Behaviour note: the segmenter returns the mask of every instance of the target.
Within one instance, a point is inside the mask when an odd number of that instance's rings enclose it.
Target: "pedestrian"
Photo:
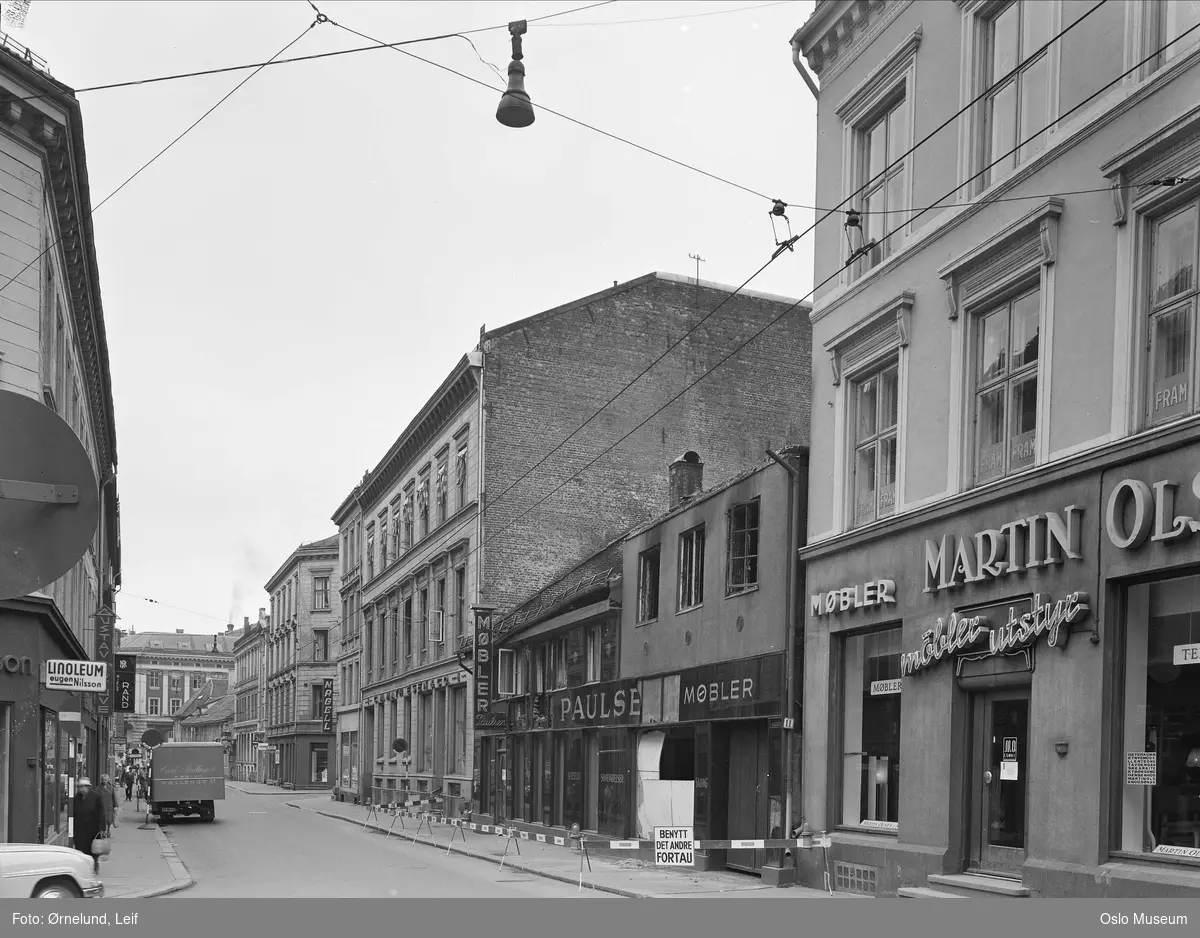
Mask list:
[[[102,774],[99,790],[104,810],[105,825],[103,831],[105,837],[111,837],[111,829],[119,819],[119,807],[116,789],[110,776]]]
[[[123,771],[123,780],[125,788],[125,801],[128,802],[132,799],[132,792],[134,781],[134,775],[130,766],[126,765]]]
[[[92,854],[93,841],[97,838],[105,824],[105,811],[100,794],[93,790],[90,778],[82,777],[79,781],[73,804],[73,833],[75,848],[86,855],[93,858],[95,872],[99,873],[99,858]]]

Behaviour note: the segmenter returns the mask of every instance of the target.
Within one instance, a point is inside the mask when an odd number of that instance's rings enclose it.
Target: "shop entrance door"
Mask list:
[[[765,786],[767,749],[761,726],[756,724],[733,724],[729,737],[729,778],[728,782],[727,835],[730,840],[762,839],[762,822],[766,807],[766,793]],[[728,850],[726,867],[745,872],[758,872],[765,863],[766,851],[757,849]]]
[[[1027,818],[1029,711],[1029,687],[975,693],[972,698],[972,766],[970,842],[969,863],[973,871],[1020,878],[1026,854]]]

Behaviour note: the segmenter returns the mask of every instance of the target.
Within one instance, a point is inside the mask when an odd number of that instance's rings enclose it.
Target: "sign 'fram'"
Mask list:
[[[654,848],[656,865],[675,866],[694,866],[694,847],[693,828],[654,827]]]
[[[45,674],[44,683],[47,689],[81,692],[108,692],[108,669],[106,663],[91,661],[67,660],[50,659],[45,662]]]

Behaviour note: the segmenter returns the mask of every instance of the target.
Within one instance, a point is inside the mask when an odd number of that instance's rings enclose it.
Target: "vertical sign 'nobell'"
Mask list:
[[[115,669],[115,647],[114,624],[117,617],[113,611],[107,604],[103,604],[92,616],[96,620],[95,659],[108,665],[108,673],[113,676]],[[114,678],[110,677],[106,689],[97,695],[97,711],[101,716],[113,713]]]
[[[475,661],[475,706],[477,721],[483,714],[490,714],[494,695],[494,675],[495,657],[493,653],[493,624],[494,606],[471,606],[475,619],[474,655]]]

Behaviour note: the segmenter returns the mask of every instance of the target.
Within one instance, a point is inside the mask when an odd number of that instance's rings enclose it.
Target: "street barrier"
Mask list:
[[[392,817],[391,825],[385,831],[380,820],[378,830],[389,838],[398,819],[405,833],[404,817],[420,821],[409,841],[414,843],[424,826],[434,845],[440,846],[432,829],[433,824],[453,828],[446,852],[450,853],[456,837],[461,836],[465,846],[467,840],[465,830],[481,834],[505,837],[506,841],[500,864],[502,869],[511,846],[520,856],[520,840],[574,848],[577,843],[580,856],[579,888],[582,892],[585,863],[588,873],[592,871],[588,845],[616,851],[651,849],[655,847],[654,839],[617,840],[573,830],[561,835],[538,832],[504,824],[483,824],[433,811],[414,811],[415,806],[440,804],[443,800],[439,790],[424,798],[414,798],[382,805],[377,809],[368,801],[368,823],[372,813],[378,818],[379,811]],[[730,839],[704,839],[691,841],[694,850],[787,849],[823,849],[824,888],[832,895],[832,878],[828,870],[828,848],[832,845],[829,832],[819,831],[796,838]],[[688,864],[669,864],[673,869],[687,868]]]

